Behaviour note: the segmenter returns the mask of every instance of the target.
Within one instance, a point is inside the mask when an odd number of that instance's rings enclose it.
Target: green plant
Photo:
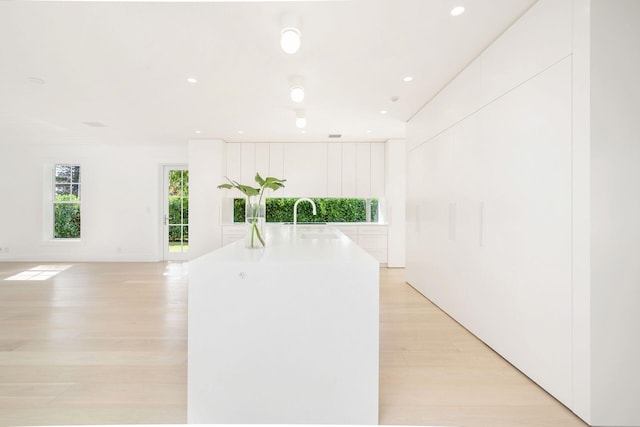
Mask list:
[[[317,209],[317,215],[313,215],[311,205],[306,203],[298,205],[298,222],[367,222],[367,199],[349,198],[313,198],[312,200],[316,203]],[[266,200],[266,222],[275,222],[277,223],[293,221],[293,208],[297,198],[270,198]],[[234,199],[234,222],[245,222],[245,199]],[[371,222],[378,222],[378,199],[369,199],[371,215]]]
[[[264,179],[257,172],[255,176],[255,181],[259,186],[258,188],[240,184],[236,181],[231,180],[226,176],[228,183],[222,184],[217,187],[220,189],[236,189],[246,195],[245,218],[251,222],[251,228],[250,247],[257,247],[256,237],[262,246],[265,246],[265,242],[260,233],[258,225],[258,218],[260,215],[260,208],[264,195],[264,190],[269,189],[276,191],[283,187],[286,180],[272,177],[268,177]],[[254,200],[258,197],[257,201]]]
[[[81,237],[81,222],[80,203],[73,203],[80,200],[74,195],[56,195],[56,202],[72,202],[70,203],[54,203],[54,238],[72,238],[77,239]]]

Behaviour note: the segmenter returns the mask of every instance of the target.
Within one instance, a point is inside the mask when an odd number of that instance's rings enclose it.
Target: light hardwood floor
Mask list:
[[[6,281],[7,277],[39,265],[31,263],[0,263],[0,426],[18,425],[186,423],[187,265],[180,263],[76,263],[56,276],[45,281]],[[578,418],[405,283],[402,269],[381,269],[380,424],[464,426],[586,426]]]

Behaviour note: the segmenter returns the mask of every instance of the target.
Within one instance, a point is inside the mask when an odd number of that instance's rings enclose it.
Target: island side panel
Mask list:
[[[368,263],[250,263],[210,262],[204,259],[191,262],[189,288],[189,340],[188,423],[301,424],[378,424],[379,268],[374,260]]]

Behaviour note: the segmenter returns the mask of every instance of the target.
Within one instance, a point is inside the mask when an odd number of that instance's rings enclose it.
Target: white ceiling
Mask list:
[[[28,2],[0,0],[0,143],[108,142],[112,143],[185,141],[196,138],[220,138],[231,141],[325,141],[329,133],[341,133],[343,141],[372,141],[404,137],[405,122],[536,1],[532,0],[404,0],[201,2]],[[293,11],[301,20],[302,46],[299,52],[289,56],[278,48],[282,15]],[[307,96],[301,105],[289,100],[289,80],[296,75],[302,76]],[[305,109],[308,123],[305,135],[295,127],[295,108]],[[457,18],[449,15],[450,8],[463,2],[467,11]],[[84,122],[100,122],[106,127],[90,127]],[[197,84],[186,83],[189,76],[199,79]],[[415,77],[411,83],[402,82],[407,75]]]

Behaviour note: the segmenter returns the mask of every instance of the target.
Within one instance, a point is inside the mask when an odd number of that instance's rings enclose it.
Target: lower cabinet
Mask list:
[[[387,225],[374,224],[360,225],[354,225],[332,224],[342,232],[377,259],[380,264],[386,264],[388,259],[387,255],[388,239],[387,235],[388,231]],[[227,245],[243,238],[245,229],[243,225],[229,224],[223,225],[222,242],[223,246]]]
[[[225,246],[236,241],[244,238],[245,226],[244,224],[238,225],[232,224],[227,225],[223,225],[222,242],[222,246]]]
[[[349,226],[338,225],[338,228],[346,235],[377,259],[380,264],[386,264],[388,259],[387,255],[388,239],[387,235],[388,231],[387,225],[370,224],[372,225],[347,225]]]

